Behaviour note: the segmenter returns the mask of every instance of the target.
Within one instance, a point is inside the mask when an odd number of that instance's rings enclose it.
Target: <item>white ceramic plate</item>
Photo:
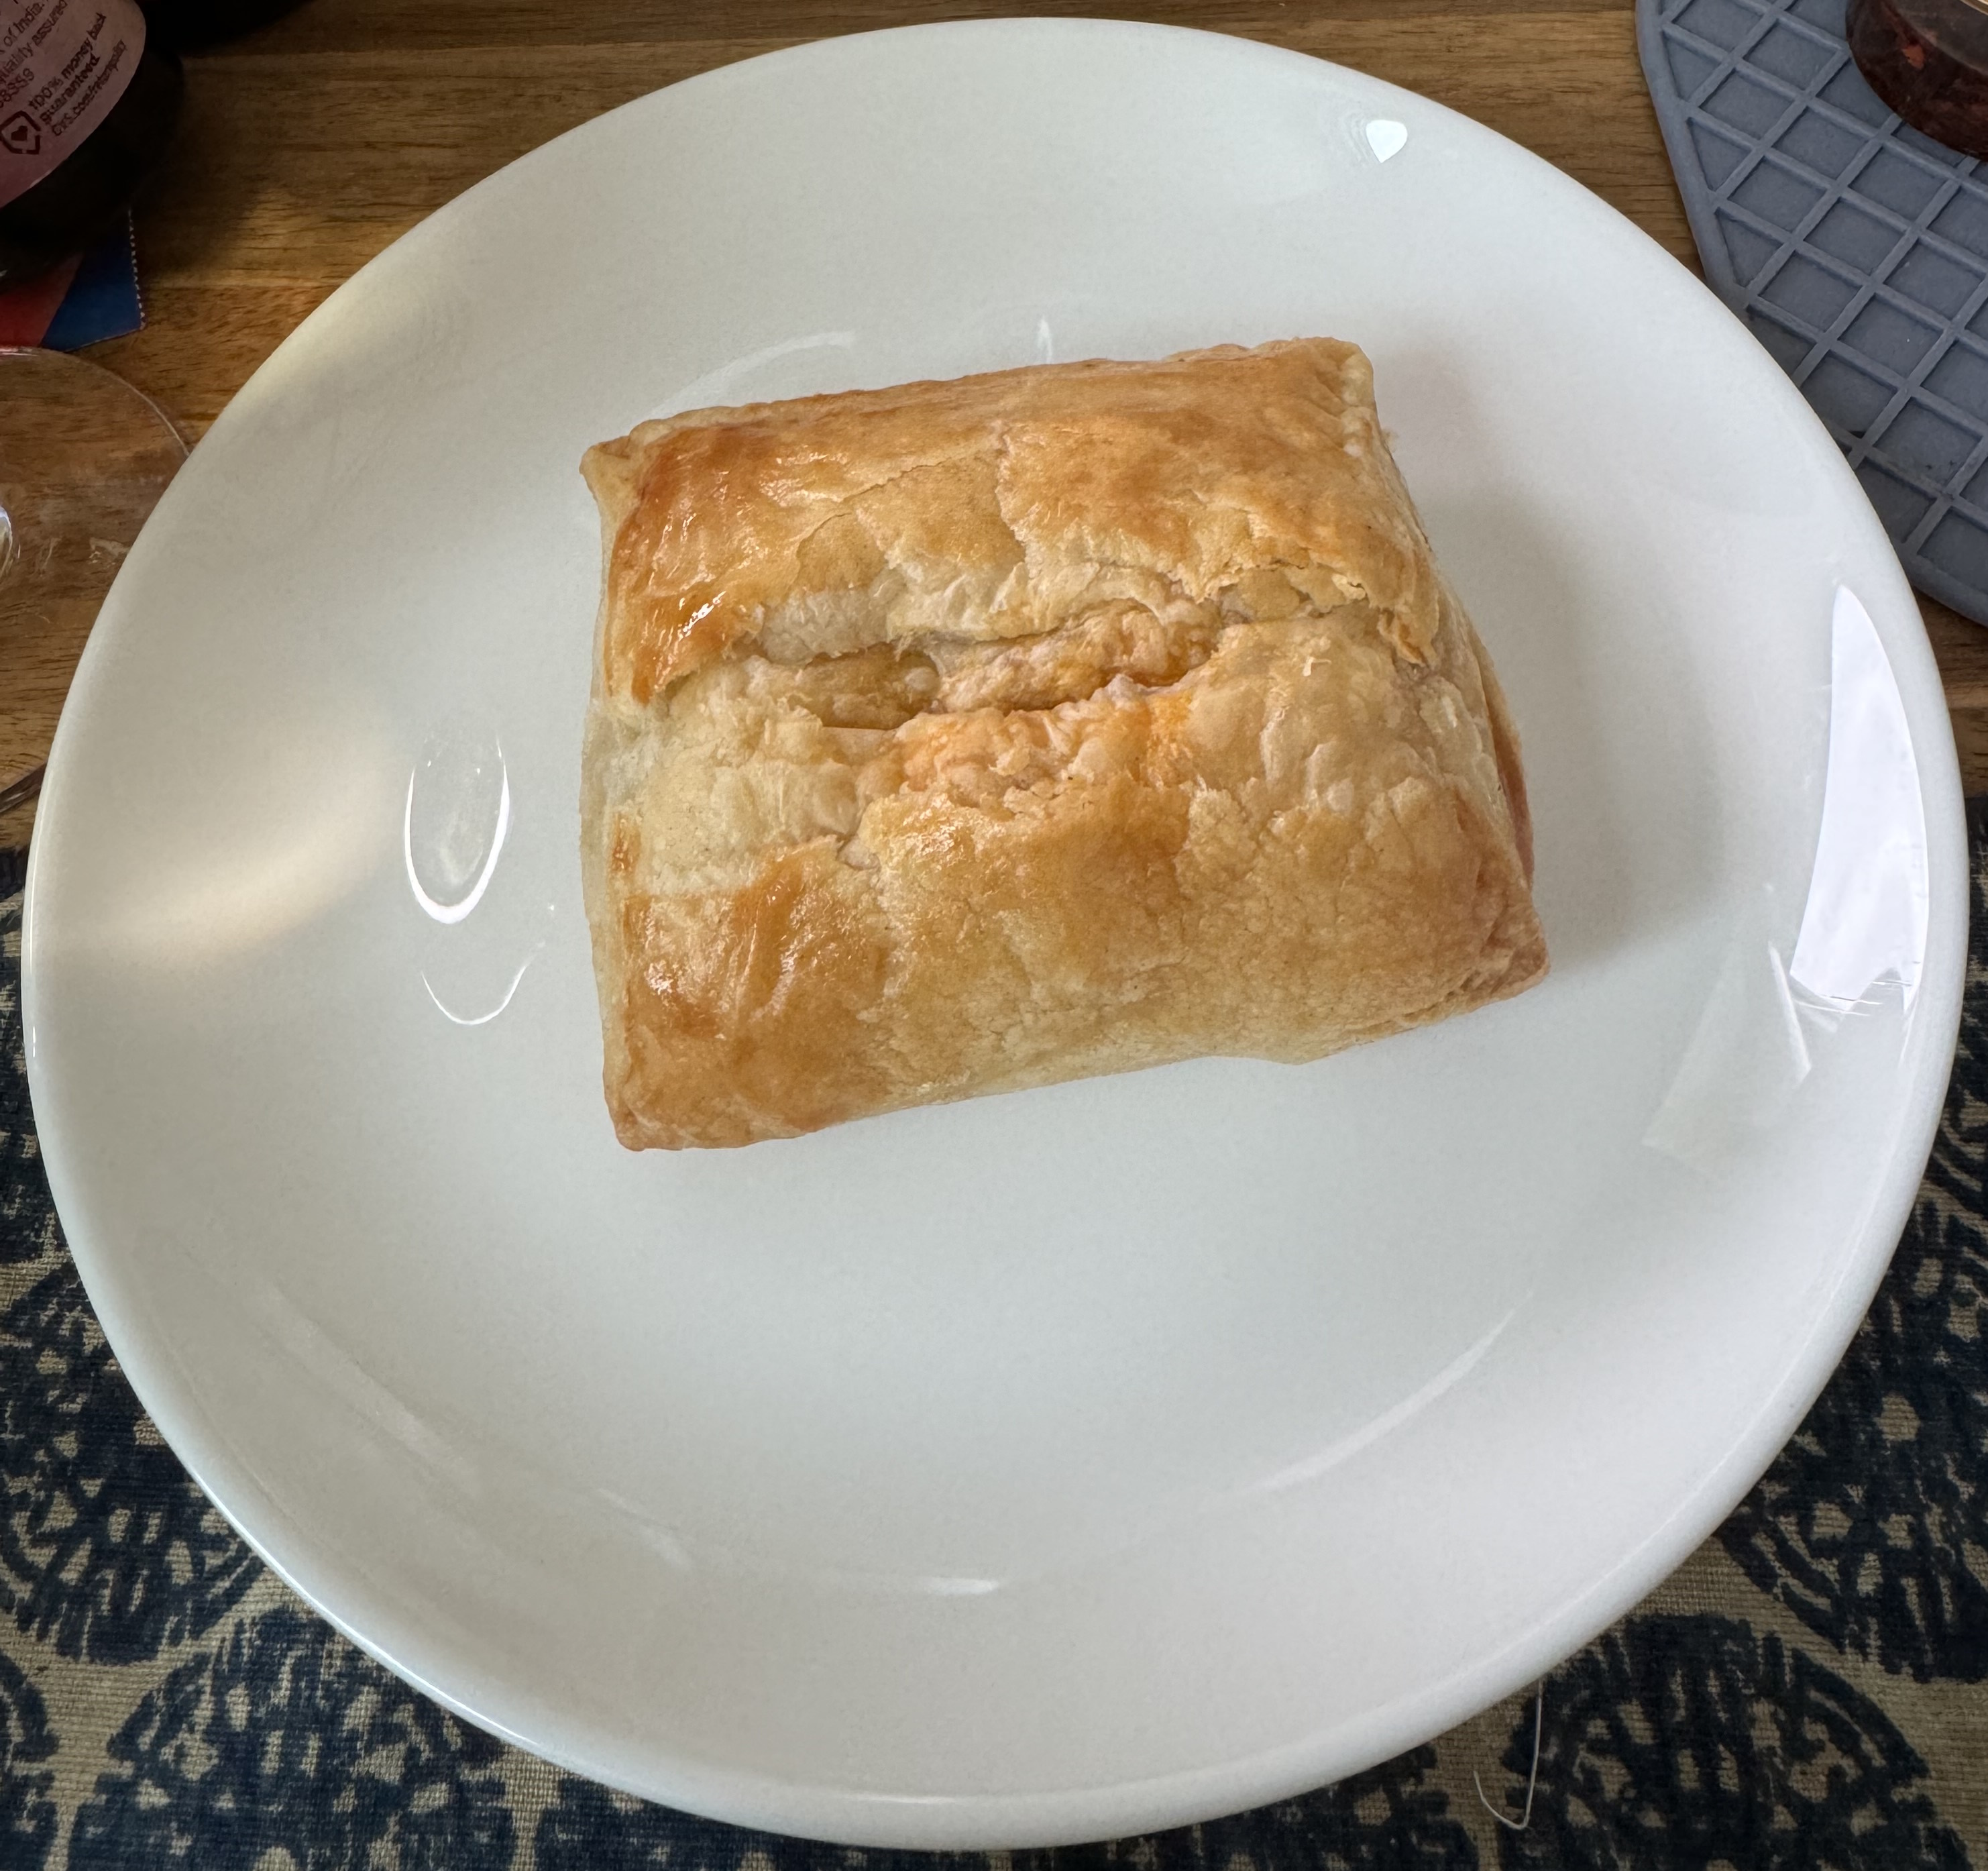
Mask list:
[[[173,1448],[273,1565],[347,1632],[457,1709],[586,1774],[711,1815],[855,1842],[1009,1845],[1121,1833],[1249,1805],[1360,1768],[1516,1690],[1632,1604],[1716,1524],[1791,1430],[1841,1352],[1896,1238],[1934,1124],[1956,1020],[1966,921],[1963,819],[1936,673],[1895,559],[1824,431],[1745,330],[1646,239],[1568,180],[1479,127],[1370,79],[1253,44],[1146,26],[1047,22],[948,26],[846,39],[737,65],[617,111],[502,171],[399,242],[304,324],[204,440],[130,557],[81,667],[51,762],[26,921],[32,1093],[57,1203],[112,1345]],[[597,567],[581,449],[658,411],[1016,364],[1324,332],[1361,340],[1437,547],[1491,645],[1526,739],[1553,977],[1520,1000],[1306,1069],[1222,1061],[894,1116],[747,1152],[625,1155],[607,1124],[576,851],[576,766]]]

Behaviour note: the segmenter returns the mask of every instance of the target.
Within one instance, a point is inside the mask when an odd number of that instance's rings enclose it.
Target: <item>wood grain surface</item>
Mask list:
[[[309,0],[298,11],[248,38],[188,61],[188,103],[179,142],[137,220],[147,327],[89,354],[148,392],[194,439],[286,334],[353,270],[438,205],[531,147],[644,92],[734,60],[815,37],[928,21],[1024,12],[1135,17],[1240,35],[1338,61],[1429,95],[1523,144],[1597,191],[1689,265],[1696,257],[1636,58],[1632,11],[1626,0],[1571,0],[1547,11],[1518,0],[1169,0],[1151,5],[910,5],[892,0]],[[73,630],[0,642],[0,785],[42,756],[79,643]],[[1923,608],[1947,685],[1969,790],[1988,789],[1988,634],[1930,601]],[[0,816],[0,843],[20,841],[26,815]]]

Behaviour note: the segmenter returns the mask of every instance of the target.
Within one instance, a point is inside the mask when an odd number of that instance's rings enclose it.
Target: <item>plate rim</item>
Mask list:
[[[1929,638],[1894,621],[1918,609],[1895,560],[1885,570],[1891,590],[1861,591],[1897,682],[1918,770],[1926,834],[1929,906],[1925,963],[1904,1046],[1922,1054],[1892,1158],[1869,1193],[1857,1247],[1827,1304],[1758,1413],[1659,1531],[1586,1590],[1466,1672],[1274,1749],[1146,1778],[1045,1791],[924,1796],[800,1781],[623,1747],[522,1683],[512,1688],[466,1656],[445,1687],[374,1639],[335,1605],[340,1582],[352,1599],[379,1599],[319,1552],[287,1551],[284,1513],[208,1431],[205,1413],[167,1345],[151,1342],[119,1288],[115,1250],[63,1225],[78,1274],[118,1364],[177,1460],[259,1558],[320,1616],[376,1661],[459,1717],[563,1770],[729,1824],[862,1847],[957,1849],[1030,1849],[1122,1837],[1252,1808],[1327,1785],[1419,1744],[1531,1683],[1631,1611],[1706,1540],[1765,1471],[1834,1374],[1881,1281],[1915,1198],[1943,1111],[1952,1047],[1928,1036],[1957,1036],[1966,979],[1971,879],[1965,813],[1951,726]],[[1723,307],[1715,295],[1638,225],[1567,173],[1496,130],[1431,98],[1312,54],[1205,29],[1101,18],[1014,16],[896,26],[810,40],[701,72],[593,117],[494,170],[414,225],[355,272],[289,333],[232,398],[199,445],[247,420],[250,394],[407,242],[430,239],[512,171],[616,118],[684,90],[751,83],[767,69],[886,41],[1011,36],[1202,42],[1205,55],[1329,74],[1379,104],[1398,98],[1530,171],[1544,187],[1582,201]],[[113,657],[113,630],[93,631],[65,702],[51,752],[22,910],[22,996],[29,1089],[57,1215],[86,1213],[61,1119],[44,1127],[55,1068],[34,1038],[41,1005],[39,880],[56,845],[82,720]],[[1865,499],[1842,455],[1795,387],[1762,350],[1758,363],[1814,426],[1844,482]],[[578,1741],[539,1738],[490,1711],[509,1701]]]

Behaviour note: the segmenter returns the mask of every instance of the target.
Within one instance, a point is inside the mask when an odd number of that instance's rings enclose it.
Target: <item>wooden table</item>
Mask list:
[[[1516,0],[1166,0],[1151,5],[906,4],[904,0],[308,0],[299,12],[246,39],[189,61],[187,112],[176,152],[138,221],[138,241],[150,321],[145,330],[90,354],[150,394],[195,438],[289,330],[357,268],[433,209],[512,157],[614,105],[713,66],[810,38],[913,22],[1019,12],[1122,15],[1239,34],[1344,63],[1429,95],[1525,144],[1601,194],[1689,265],[1696,255],[1637,61],[1628,0],[1562,0],[1551,10]],[[78,643],[0,645],[0,783],[42,756]],[[1988,634],[1929,601],[1925,620],[1944,673],[1969,791],[1988,789]],[[0,817],[0,843],[20,841],[26,818]]]

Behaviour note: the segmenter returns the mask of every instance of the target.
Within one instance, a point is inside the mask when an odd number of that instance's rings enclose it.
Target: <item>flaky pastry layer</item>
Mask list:
[[[602,510],[605,570],[583,778],[583,864],[603,1017],[607,1101],[630,1148],[748,1144],[891,1109],[1218,1053],[1300,1061],[1519,992],[1545,973],[1517,740],[1482,645],[1438,570],[1378,425],[1368,361],[1354,346],[1317,340],[1192,353],[1152,364],[1086,363],[676,416],[590,451],[582,466]]]

